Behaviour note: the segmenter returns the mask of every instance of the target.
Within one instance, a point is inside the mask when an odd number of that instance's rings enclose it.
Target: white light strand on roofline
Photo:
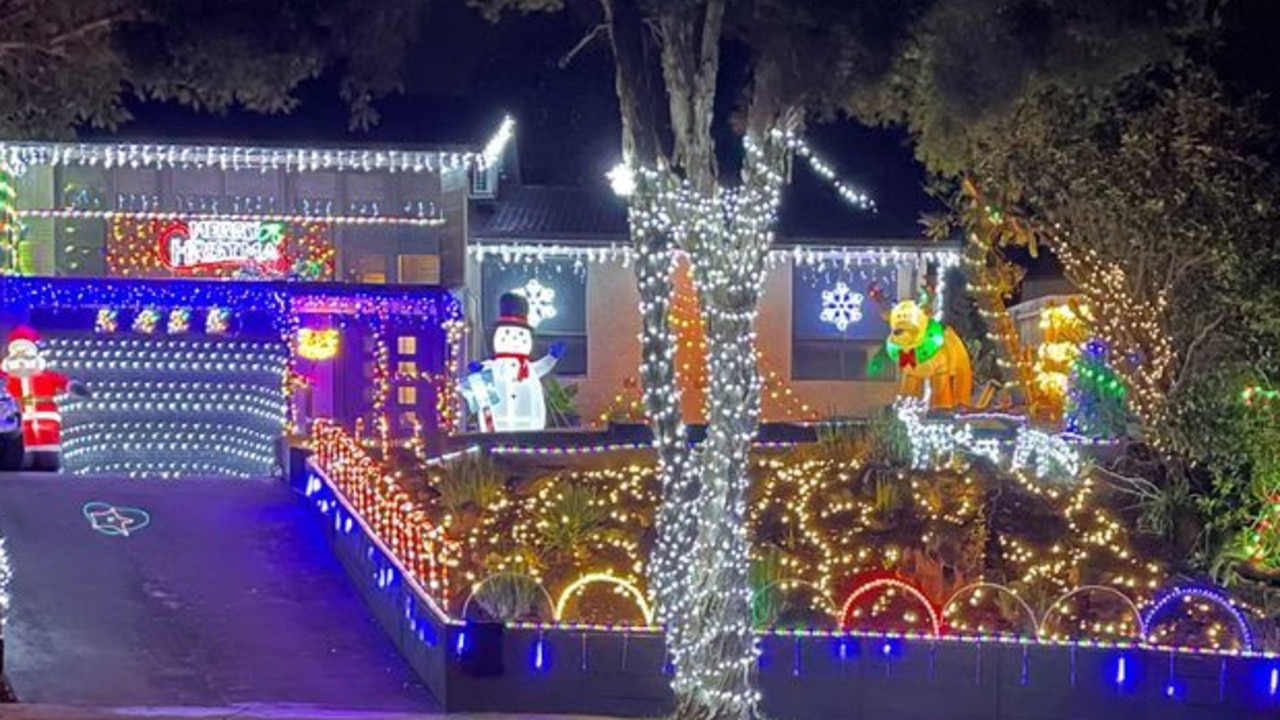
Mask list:
[[[139,143],[76,143],[0,142],[0,161],[8,164],[15,173],[22,174],[28,166],[74,165],[160,169],[177,167],[216,168],[223,170],[350,171],[372,172],[377,171],[422,173],[475,167],[483,169],[497,161],[514,135],[514,120],[507,116],[481,152],[467,151],[427,151],[384,149],[279,148],[221,145],[212,146]]]
[[[783,263],[821,269],[864,266],[885,266],[921,262],[945,267],[958,266],[961,259],[960,249],[942,247],[923,249],[903,247],[886,247],[874,248],[862,246],[838,247],[809,247],[798,246],[790,248],[773,248],[767,257],[766,266],[771,268]],[[542,264],[549,261],[570,260],[576,264],[617,263],[627,266],[635,259],[631,246],[615,244],[600,246],[530,243],[482,243],[469,246],[468,253],[478,262],[496,262],[503,266]]]

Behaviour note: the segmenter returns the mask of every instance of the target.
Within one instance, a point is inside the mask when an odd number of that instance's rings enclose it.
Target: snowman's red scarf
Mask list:
[[[522,381],[528,379],[530,372],[528,354],[510,353],[494,353],[494,360],[511,359],[517,360],[519,364],[519,368],[517,372],[517,380]]]

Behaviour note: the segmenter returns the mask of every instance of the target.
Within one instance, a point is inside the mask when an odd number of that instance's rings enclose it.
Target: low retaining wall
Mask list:
[[[762,634],[759,676],[767,715],[778,720],[1208,720],[1280,717],[1280,659],[1212,655],[1138,648],[894,638],[865,635],[806,635]],[[666,656],[660,637],[652,633],[586,629],[463,625],[446,620],[309,462],[292,462],[291,483],[323,517],[333,551],[389,636],[447,711],[584,713],[640,717],[660,716],[671,708]]]

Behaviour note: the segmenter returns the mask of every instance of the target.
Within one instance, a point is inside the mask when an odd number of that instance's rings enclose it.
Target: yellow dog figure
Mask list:
[[[917,398],[922,396],[925,380],[930,383],[931,393],[930,406],[934,409],[950,410],[957,406],[968,408],[971,402],[973,377],[970,358],[966,347],[954,330],[933,319],[915,300],[904,300],[895,305],[889,314],[891,333],[886,343],[888,354],[901,370],[900,394]]]

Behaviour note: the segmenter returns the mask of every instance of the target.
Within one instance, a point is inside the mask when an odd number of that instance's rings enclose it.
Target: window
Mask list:
[[[417,376],[417,364],[413,361],[402,361],[398,361],[396,373],[400,375],[410,377]]]
[[[792,380],[893,380],[892,371],[882,371],[877,377],[872,374],[872,362],[880,352],[888,332],[888,325],[882,316],[882,308],[871,299],[871,288],[878,286],[891,298],[896,296],[898,287],[897,267],[874,267],[825,271],[807,267],[793,268],[792,339]]]
[[[348,261],[347,275],[353,282],[368,284],[385,284],[387,280],[387,257],[380,255],[360,255],[352,258]]]
[[[410,335],[405,335],[397,337],[397,352],[401,355],[414,355],[417,351],[417,337]]]
[[[426,254],[402,254],[398,256],[399,270],[399,282],[403,284],[420,284],[435,285],[440,283],[440,259],[438,255]]]
[[[575,268],[572,261],[547,261],[537,264],[514,264],[506,267],[500,261],[492,260],[483,264],[482,281],[482,318],[485,329],[485,350],[490,353],[494,326],[499,315],[499,299],[505,292],[517,292],[529,299],[530,311],[528,320],[534,334],[533,360],[548,353],[552,343],[563,343],[565,352],[556,365],[554,373],[561,376],[578,376],[586,374],[588,345],[586,326],[586,269]]]
[[[412,386],[401,386],[397,388],[397,400],[398,404],[406,406],[412,406],[417,404],[417,388]]]

